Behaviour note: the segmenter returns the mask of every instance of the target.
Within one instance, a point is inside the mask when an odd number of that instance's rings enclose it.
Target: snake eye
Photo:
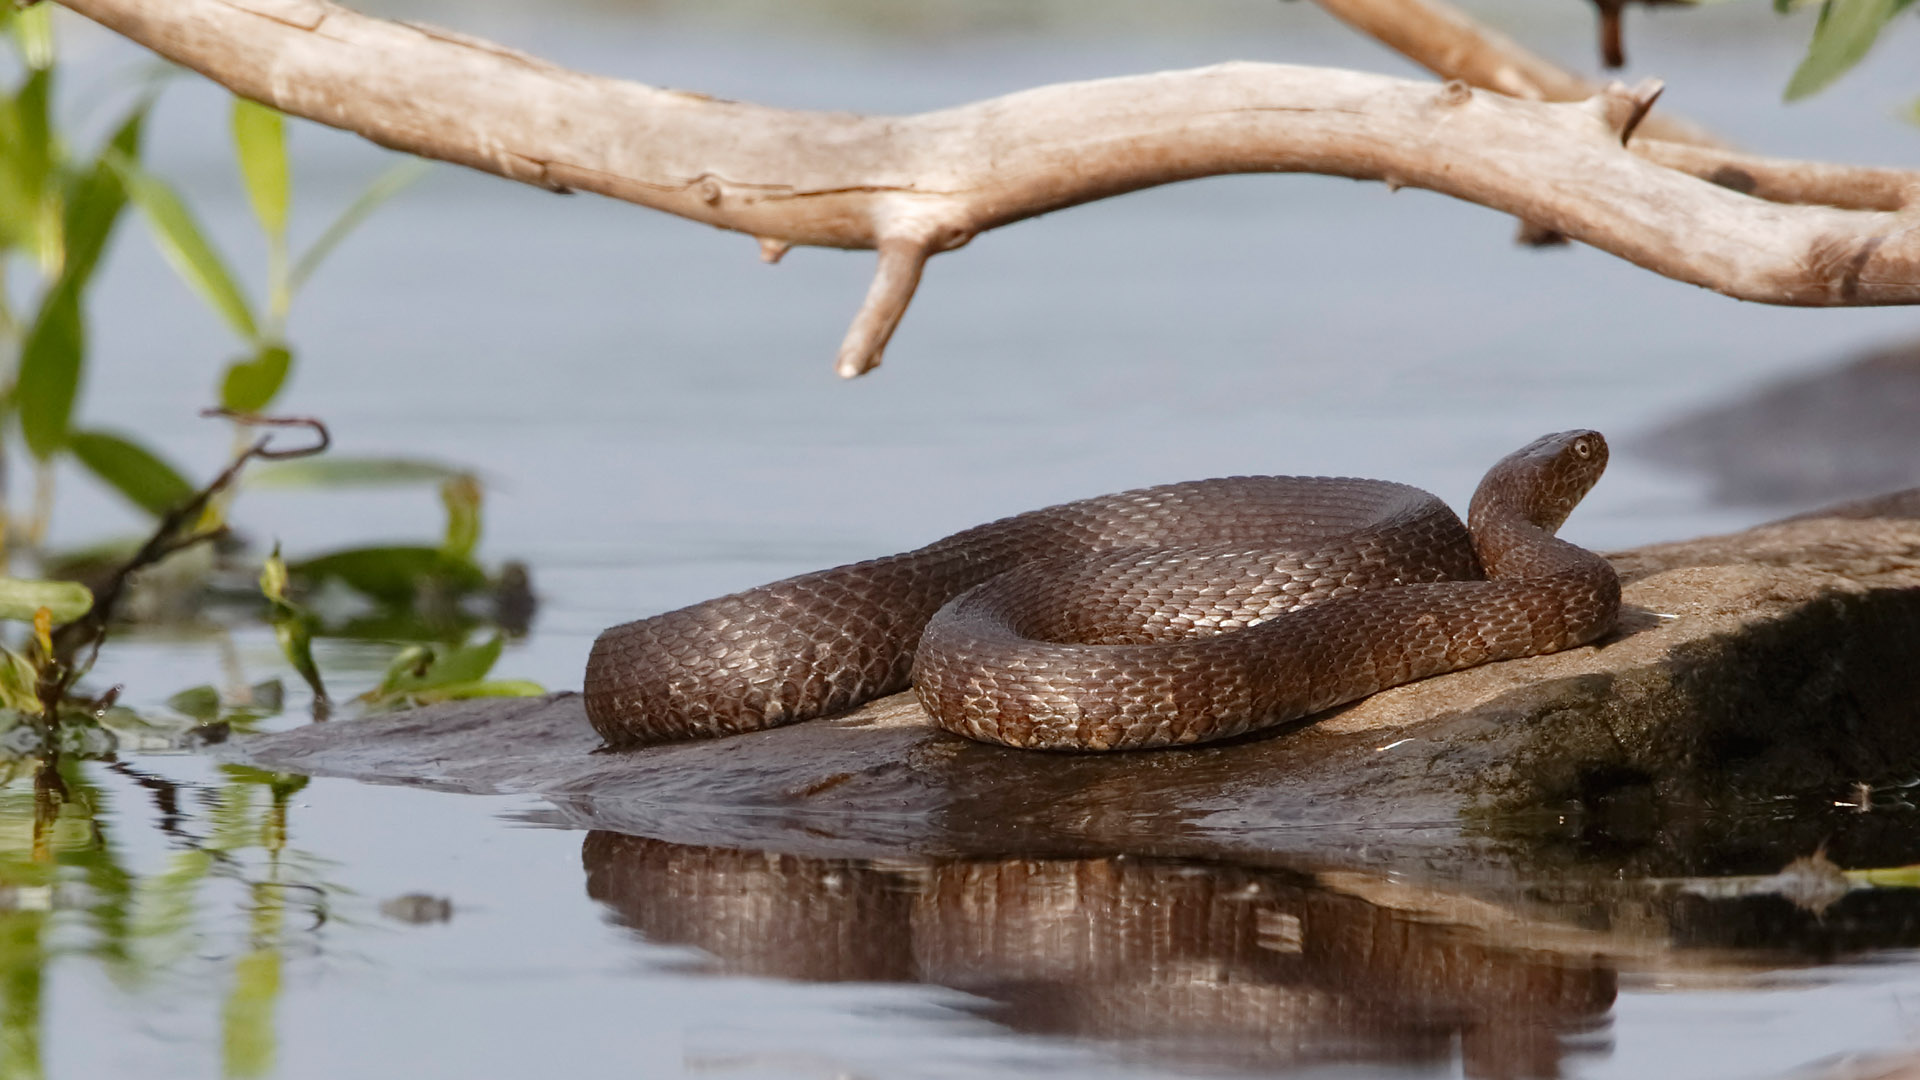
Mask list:
[[[1590,442],[1583,438],[1574,441],[1571,445],[1572,452],[1578,457],[1584,459],[1591,457],[1593,451]]]

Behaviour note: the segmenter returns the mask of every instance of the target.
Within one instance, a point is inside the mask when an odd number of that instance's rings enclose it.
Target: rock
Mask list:
[[[1763,505],[1806,504],[1920,484],[1920,357],[1920,341],[1872,351],[1839,367],[1774,383],[1741,400],[1693,412],[1666,423],[1628,444],[1632,452],[1706,474],[1716,501]]]
[[[654,944],[696,949],[690,969],[788,980],[929,983],[964,991],[959,1007],[1011,1031],[1072,1037],[1120,1056],[1247,1072],[1358,1061],[1457,1070],[1469,1076],[1557,1076],[1605,1030],[1622,979],[1668,988],[1764,985],[1780,967],[1920,944],[1920,890],[1910,889],[1914,825],[1904,786],[1920,768],[1920,521],[1865,518],[1852,511],[1616,554],[1629,608],[1616,631],[1594,647],[1477,668],[1394,689],[1288,729],[1215,746],[1102,755],[1043,754],[977,744],[934,730],[908,694],[877,702],[844,717],[719,740],[600,754],[577,695],[462,703],[239,740],[220,751],[265,768],[473,791],[544,794],[552,823],[582,827],[585,890],[614,921]]]
[[[933,729],[910,695],[897,695],[842,717],[738,737],[600,754],[577,695],[461,703],[247,739],[228,753],[264,768],[481,792],[530,792],[549,797],[559,821],[686,844],[777,849],[816,856],[899,857],[1019,852],[1204,854],[1324,851],[1333,836],[1420,852],[1470,840],[1474,821],[1530,814],[1627,825],[1730,799],[1822,791],[1838,798],[1856,786],[1920,773],[1920,521],[1822,516],[1781,522],[1725,537],[1647,547],[1611,556],[1623,575],[1626,608],[1618,628],[1594,647],[1489,665],[1400,687],[1302,723],[1221,745],[1127,754],[1050,755],[975,744]]]

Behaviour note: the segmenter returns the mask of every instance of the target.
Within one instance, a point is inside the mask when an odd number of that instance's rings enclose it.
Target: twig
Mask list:
[[[223,416],[251,426],[297,426],[313,430],[319,439],[314,445],[280,450],[271,449],[271,435],[263,436],[234,458],[218,476],[188,499],[166,512],[144,544],[95,592],[93,603],[85,614],[52,633],[52,655],[46,658],[38,689],[45,717],[51,723],[58,716],[58,708],[79,676],[92,667],[107,636],[109,626],[135,573],[182,551],[227,534],[225,523],[209,528],[198,528],[210,500],[233,484],[249,460],[277,460],[310,456],[330,446],[330,434],[323,422],[311,417],[260,417],[216,409],[203,411],[202,416]],[[89,645],[92,649],[85,664],[74,664],[79,651]]]

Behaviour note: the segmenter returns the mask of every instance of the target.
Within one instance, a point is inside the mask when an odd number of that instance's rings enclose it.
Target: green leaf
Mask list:
[[[1914,0],[1826,0],[1807,53],[1791,78],[1785,92],[1787,101],[1801,100],[1825,88],[1854,66],[1866,55],[1886,24]]]
[[[0,96],[0,249],[23,245],[31,239],[31,230],[37,198],[27,180],[26,171],[22,167],[23,156],[18,148],[22,140],[18,98]]]
[[[23,436],[33,457],[46,462],[66,444],[73,405],[78,391],[85,346],[77,292],[63,279],[49,290],[23,343],[14,398],[19,411]]]
[[[195,487],[176,469],[152,452],[124,437],[104,431],[77,431],[69,434],[66,447],[79,462],[97,477],[147,512],[157,517],[187,501],[195,494]]]
[[[277,543],[263,567],[260,579],[261,591],[271,604],[270,619],[283,654],[312,690],[317,701],[323,703],[329,699],[311,649],[313,617],[288,599],[289,572]]]
[[[31,622],[42,607],[49,610],[55,623],[67,623],[79,618],[91,608],[93,601],[92,593],[84,586],[74,582],[18,579],[10,577],[0,577],[0,619]]]
[[[41,6],[15,12],[11,29],[23,57],[30,67],[44,71],[53,65],[55,57],[50,9]]]
[[[286,233],[291,184],[282,115],[272,108],[236,95],[232,111],[232,130],[237,155],[251,205],[263,230],[272,238],[282,238]]]
[[[490,680],[485,677],[500,657],[505,639],[497,634],[482,643],[437,648],[429,645],[413,645],[399,651],[379,685],[364,695],[363,700],[377,707],[430,704],[434,702],[484,697],[520,697],[544,694],[544,687],[527,680]]]
[[[65,256],[61,274],[49,288],[22,345],[16,398],[22,417],[23,434],[34,457],[45,462],[65,444],[84,363],[85,333],[79,302],[127,199],[120,174],[109,162],[137,154],[149,102],[142,102],[122,121],[93,167],[71,184],[64,217]]]
[[[93,272],[127,200],[124,184],[107,159],[112,155],[138,160],[145,121],[152,103],[151,97],[146,97],[130,110],[93,164],[72,182],[65,207],[66,256],[62,274],[83,290]]]
[[[212,306],[241,337],[252,343],[259,336],[251,306],[216,249],[211,245],[187,206],[171,187],[124,155],[115,154],[108,158],[126,186],[128,195],[144,214],[165,257],[180,276]]]
[[[12,650],[0,646],[0,707],[26,713],[39,714],[43,709],[38,697],[37,685],[39,676],[32,663]]]
[[[5,207],[10,217],[9,226],[20,241],[29,244],[41,269],[50,276],[59,274],[63,252],[58,194],[54,183],[55,157],[50,112],[52,72],[40,67],[30,73],[8,105],[6,121],[0,125],[0,169],[4,169]]]
[[[203,723],[216,720],[220,712],[221,702],[218,690],[210,685],[200,685],[179,692],[167,699],[166,706],[174,711]]]
[[[528,697],[539,696],[547,692],[541,684],[529,680],[510,679],[506,680],[485,680],[450,684],[409,692],[404,697],[414,704],[423,705],[446,701],[481,698]]]
[[[31,72],[16,94],[19,145],[14,150],[20,155],[19,164],[34,180],[36,189],[45,187],[53,162],[50,107],[52,72],[44,67]]]
[[[470,560],[452,557],[437,548],[398,545],[344,550],[309,559],[292,567],[295,572],[313,581],[336,580],[361,593],[384,602],[404,606],[412,603],[423,591],[439,588],[462,594],[480,590],[488,584],[484,572]]]
[[[398,458],[361,458],[328,456],[273,463],[250,470],[245,481],[250,487],[287,489],[292,488],[385,486],[425,483],[442,483],[470,475],[466,470],[426,460]]]
[[[463,475],[448,480],[441,485],[441,499],[449,517],[442,549],[448,556],[459,559],[470,559],[477,545],[481,532],[481,510],[483,494],[477,479],[470,475]]]
[[[284,345],[266,344],[259,347],[251,357],[235,361],[229,365],[222,382],[221,401],[224,408],[239,413],[253,413],[261,411],[273,400],[285,382],[292,360],[292,353]]]
[[[418,159],[409,158],[386,170],[335,220],[297,261],[290,277],[290,291],[298,292],[332,250],[382,204],[415,182],[428,171],[428,164]]]
[[[483,679],[500,656],[505,640],[496,635],[482,643],[439,650],[423,645],[409,646],[397,655],[382,681],[373,693],[377,696],[403,694],[433,688],[470,683]]]
[[[259,581],[262,593],[274,606],[292,606],[288,596],[289,572],[277,543],[263,566]]]

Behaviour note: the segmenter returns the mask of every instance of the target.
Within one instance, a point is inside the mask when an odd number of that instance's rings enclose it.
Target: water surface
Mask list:
[[[1774,895],[1588,905],[1587,930],[1643,913],[1699,951],[1691,968],[1542,955],[1525,941],[1414,917],[1302,868],[1016,852],[1004,860],[828,861],[559,829],[540,804],[223,771],[192,755],[129,754],[72,771],[85,803],[50,831],[57,881],[31,860],[32,786],[7,787],[6,1075],[275,1077],[596,1075],[869,1076],[1304,1074],[1771,1077],[1843,1052],[1900,1048],[1914,1039],[1913,907],[1897,889],[1859,892],[1816,914]],[[1502,216],[1428,194],[1312,177],[1231,177],[1135,194],[1001,230],[935,262],[879,373],[848,384],[830,375],[831,356],[870,274],[870,254],[800,251],[767,269],[748,239],[585,196],[567,199],[443,168],[342,249],[295,311],[301,365],[285,407],[326,417],[344,453],[425,455],[475,466],[489,481],[486,556],[527,560],[543,602],[533,633],[508,651],[498,673],[574,687],[591,637],[604,625],[811,568],[891,552],[992,517],[1091,493],[1222,473],[1283,472],[1373,475],[1423,485],[1460,506],[1488,463],[1544,431],[1596,426],[1621,444],[1670,414],[1914,331],[1909,312],[1763,309],[1669,282],[1589,250],[1520,251]],[[1247,58],[1405,70],[1302,5],[1248,7],[1216,22],[896,36],[764,23],[411,9],[585,69],[777,104],[903,113],[1048,82]],[[1891,54],[1807,106],[1774,105],[1806,30],[1722,9],[1635,36],[1636,72],[1667,76],[1671,106],[1766,152],[1899,164],[1920,160],[1920,135],[1892,117],[1914,82]],[[209,475],[227,450],[226,433],[193,417],[236,345],[129,229],[94,302],[97,357],[81,408],[87,422],[137,430]],[[116,638],[96,678],[150,707],[187,685],[286,675],[268,632],[219,620]],[[1625,452],[1565,531],[1604,548],[1738,527],[1781,511],[1708,504],[1704,482]],[[242,527],[297,554],[377,538],[433,540],[440,512],[430,493],[257,493],[239,503]],[[153,130],[153,166],[179,182],[229,247],[256,259],[214,92],[188,81],[169,90]],[[357,141],[303,125],[297,133],[297,230],[311,234],[383,160]],[[1683,864],[1618,866],[1629,879],[1770,873],[1819,842],[1798,831],[1727,851],[1639,837]],[[66,544],[136,528],[133,516],[68,476],[54,532]],[[1874,838],[1833,854],[1846,867],[1920,863],[1899,810],[1881,806]],[[1529,40],[1571,58],[1590,54],[1584,9],[1521,22]],[[336,642],[321,660],[343,691],[367,686],[392,649]],[[1538,864],[1537,892],[1561,890],[1610,856],[1600,835],[1573,860]],[[381,911],[409,893],[451,900],[451,919],[414,924]],[[1344,853],[1351,874],[1391,883],[1397,868],[1362,850]],[[102,73],[130,54],[75,27]]]

